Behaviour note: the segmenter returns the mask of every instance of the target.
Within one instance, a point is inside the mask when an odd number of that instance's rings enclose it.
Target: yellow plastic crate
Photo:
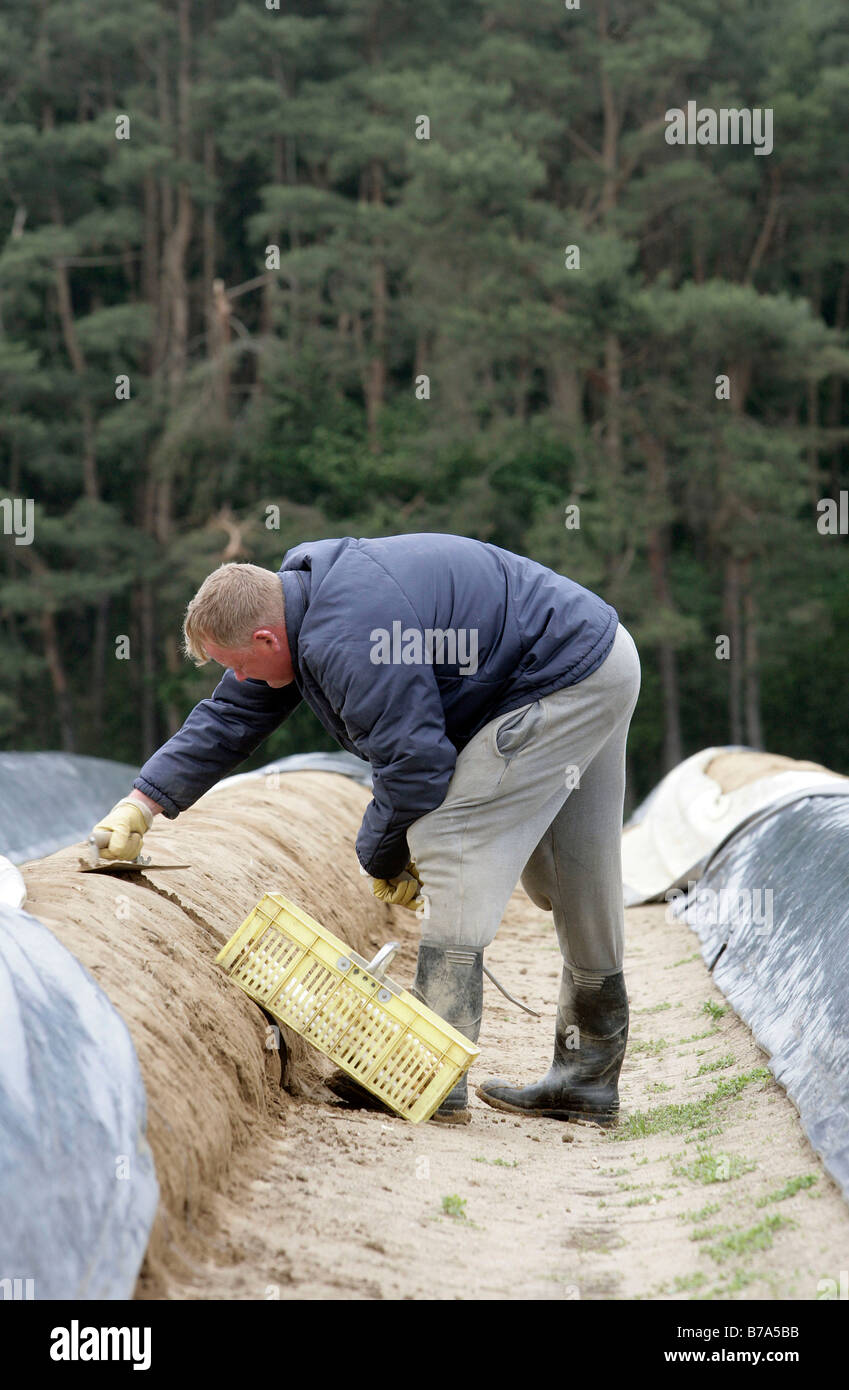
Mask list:
[[[401,1116],[415,1123],[428,1120],[480,1052],[477,1047],[404,989],[380,973],[385,949],[370,963],[280,893],[266,894],[216,958],[237,985],[283,1024],[291,1028],[335,1062],[347,1074]]]

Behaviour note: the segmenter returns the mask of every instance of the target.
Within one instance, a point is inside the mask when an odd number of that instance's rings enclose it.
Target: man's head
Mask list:
[[[211,659],[232,670],[238,679],[257,678],[276,688],[290,684],[295,678],[286,630],[283,594],[279,574],[251,564],[228,563],[221,566],[208,576],[188,606],[184,622],[184,651],[200,666]]]

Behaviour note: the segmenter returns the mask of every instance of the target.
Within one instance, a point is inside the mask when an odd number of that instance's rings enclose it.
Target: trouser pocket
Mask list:
[[[498,755],[506,759],[511,758],[544,730],[546,718],[545,708],[540,701],[536,701],[508,713],[499,721],[495,734],[495,750]]]

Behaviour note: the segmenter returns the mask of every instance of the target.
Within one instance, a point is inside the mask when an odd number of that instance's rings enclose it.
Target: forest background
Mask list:
[[[644,686],[630,736],[630,801],[684,756],[707,744],[742,743],[849,769],[849,561],[846,535],[824,523],[823,501],[849,489],[849,13],[840,0],[583,1],[578,9],[550,0],[327,0],[322,4],[257,0],[0,0],[0,500],[0,748],[57,748],[140,763],[211,689],[220,669],[195,670],[179,653],[181,612],[203,576],[224,559],[278,566],[288,546],[326,536],[453,530],[528,554],[603,594],[637,638]],[[700,107],[772,110],[774,148],[666,143],[667,109]],[[253,760],[335,745],[303,706]],[[14,533],[13,498],[33,506],[32,544]]]

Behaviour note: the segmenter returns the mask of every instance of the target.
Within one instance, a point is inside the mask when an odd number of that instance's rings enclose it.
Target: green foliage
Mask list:
[[[687,1177],[690,1181],[706,1185],[733,1180],[753,1170],[756,1166],[755,1162],[737,1155],[715,1154],[700,1146],[696,1159],[686,1164],[678,1163],[673,1165],[673,1175],[683,1177]],[[704,1219],[703,1215],[697,1215],[692,1218],[697,1221]],[[706,1207],[703,1212],[719,1209]]]
[[[676,5],[658,0],[589,25],[541,0],[411,6],[362,0],[295,1],[279,12],[241,0],[189,7],[187,37],[176,5],[108,0],[31,6],[0,0],[0,495],[34,499],[37,522],[33,547],[0,544],[0,647],[7,679],[0,705],[0,747],[65,747],[138,762],[179,723],[214,678],[181,664],[177,643],[184,604],[207,571],[228,557],[277,566],[289,545],[321,535],[457,530],[529,554],[605,595],[641,645],[643,691],[630,734],[630,796],[646,793],[672,759],[711,743],[757,743],[849,771],[849,729],[841,713],[849,669],[849,574],[845,539],[818,533],[816,501],[847,486],[846,187],[849,21],[838,5]],[[662,112],[696,97],[702,104],[773,107],[777,148],[768,159],[742,148],[667,145]],[[332,744],[308,711],[299,710],[256,759]],[[130,637],[131,661],[113,659],[117,635]],[[732,659],[716,659],[718,635],[731,634]],[[129,117],[130,139],[116,139],[115,117]],[[566,246],[580,248],[580,270],[566,268]],[[743,651],[758,659],[745,680]],[[424,113],[430,138],[415,138]],[[730,400],[715,392],[727,374]]]
[[[724,1263],[735,1257],[744,1257],[756,1251],[770,1249],[775,1235],[781,1229],[791,1227],[796,1224],[776,1215],[767,1218],[753,1227],[727,1235],[715,1245],[706,1247],[706,1252],[718,1263]]]
[[[466,1199],[460,1197],[456,1194],[451,1194],[443,1196],[441,1204],[442,1212],[452,1218],[459,1221],[465,1221],[467,1218],[465,1210],[466,1203]]]
[[[762,1207],[769,1204],[785,1201],[800,1191],[809,1189],[815,1185],[818,1180],[817,1175],[808,1174],[789,1179],[781,1188],[757,1200],[755,1206]]]
[[[629,1050],[633,1053],[642,1053],[654,1058],[661,1056],[668,1045],[667,1039],[654,1039],[650,1040],[636,1039],[631,1041]]]
[[[699,1067],[696,1075],[701,1076],[719,1070],[723,1070],[734,1065],[735,1059],[734,1054],[727,1054],[716,1059],[710,1062],[702,1063]]]
[[[773,1079],[766,1068],[757,1068],[747,1073],[719,1081],[714,1090],[698,1100],[682,1103],[671,1103],[644,1111],[633,1111],[614,1133],[614,1138],[619,1141],[661,1133],[678,1134],[692,1130],[697,1132],[702,1131],[709,1125],[714,1116],[716,1106],[739,1095],[748,1085]]]
[[[709,1217],[716,1214],[720,1209],[719,1203],[708,1203],[703,1207],[693,1212],[680,1214],[680,1219],[691,1221],[696,1224],[700,1224],[709,1219]]]
[[[702,1006],[702,1012],[708,1015],[715,1023],[726,1014],[726,1008],[711,1000],[705,1000]]]

